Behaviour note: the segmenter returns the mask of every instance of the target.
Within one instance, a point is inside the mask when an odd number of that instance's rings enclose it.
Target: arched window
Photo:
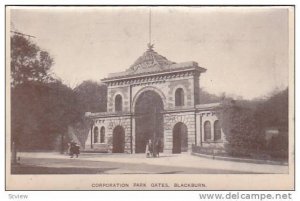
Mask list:
[[[182,88],[178,88],[177,90],[176,88],[175,95],[175,106],[183,106],[184,104],[184,92]]]
[[[221,129],[220,124],[218,120],[217,119],[214,123],[214,140],[216,141],[221,139]]]
[[[98,143],[99,134],[99,130],[98,127],[95,127],[93,133],[94,139],[94,143]]]
[[[211,125],[209,121],[206,121],[204,124],[204,141],[211,139]]]
[[[115,111],[117,112],[118,111],[122,111],[122,97],[119,93],[115,98]]]
[[[106,127],[102,126],[100,132],[100,143],[104,143],[105,141],[105,128]]]

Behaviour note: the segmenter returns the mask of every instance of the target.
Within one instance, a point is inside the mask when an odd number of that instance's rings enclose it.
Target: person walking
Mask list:
[[[70,141],[67,145],[68,145],[67,153],[65,154],[70,155],[71,145]]]
[[[159,138],[156,143],[156,156],[159,157],[159,155],[161,148],[161,141]]]
[[[146,146],[145,152],[146,154],[146,158],[149,158],[150,156],[149,145],[149,141],[147,141]]]
[[[74,153],[76,156],[77,159],[80,153],[80,147],[76,142],[75,144]]]
[[[146,145],[146,157],[148,158],[152,156],[152,141],[149,139]]]
[[[76,150],[76,143],[73,139],[70,143],[70,158],[73,158]]]

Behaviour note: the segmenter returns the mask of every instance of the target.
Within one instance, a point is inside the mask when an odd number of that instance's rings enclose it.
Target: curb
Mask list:
[[[288,166],[288,162],[273,161],[269,160],[264,160],[252,159],[236,158],[230,157],[216,156],[203,154],[195,153],[191,153],[191,155],[215,160],[215,159],[218,160],[230,161],[239,162],[251,163],[262,164],[277,165],[281,165]]]

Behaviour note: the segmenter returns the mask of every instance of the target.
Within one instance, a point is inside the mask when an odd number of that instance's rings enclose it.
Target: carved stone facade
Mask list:
[[[180,153],[186,151],[190,151],[193,144],[203,146],[223,146],[224,135],[218,123],[217,114],[219,108],[219,104],[213,104],[199,105],[199,87],[200,75],[206,71],[195,62],[174,63],[168,60],[154,51],[150,45],[149,49],[127,70],[123,72],[111,74],[106,78],[101,81],[108,86],[108,92],[107,112],[101,113],[91,113],[87,112],[86,116],[93,120],[93,125],[90,130],[88,138],[85,145],[85,150],[116,152],[135,153],[138,146],[144,146],[145,141],[152,139],[162,142],[162,151],[170,153]],[[153,119],[154,125],[149,120],[149,126],[144,123],[142,128],[138,128],[141,124],[136,124],[138,118]],[[138,110],[137,104],[143,99],[150,101],[148,105],[144,105],[145,110]],[[161,101],[151,103],[151,100],[158,100],[150,96],[157,96]],[[209,133],[208,121],[210,125],[210,138],[205,138]],[[162,103],[162,109],[158,110],[157,104]],[[157,115],[162,118],[156,125]],[[143,136],[142,140],[137,140],[138,135]],[[158,124],[162,124],[161,128]]]

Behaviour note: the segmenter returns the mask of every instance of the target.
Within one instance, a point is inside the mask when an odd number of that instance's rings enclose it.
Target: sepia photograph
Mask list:
[[[295,146],[294,70],[294,6],[5,6],[6,26],[6,190],[294,190]]]

